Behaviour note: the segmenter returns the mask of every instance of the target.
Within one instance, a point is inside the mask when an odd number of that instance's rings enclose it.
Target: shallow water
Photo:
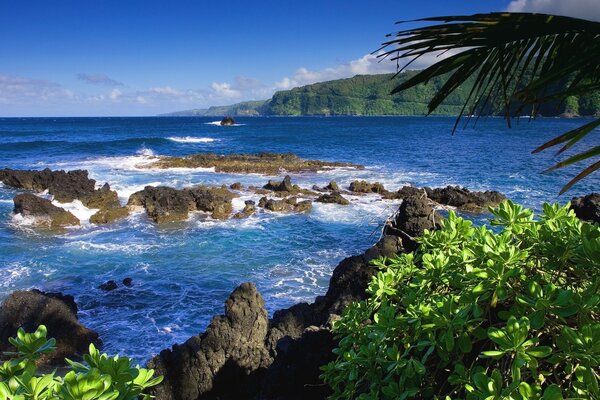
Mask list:
[[[343,257],[362,252],[378,239],[380,223],[397,207],[398,202],[381,200],[376,196],[353,197],[350,207],[315,203],[310,214],[284,215],[264,212],[245,220],[215,221],[198,212],[189,221],[158,228],[139,212],[114,225],[98,226],[88,224],[53,237],[32,230],[23,219],[12,217],[12,198],[19,191],[0,186],[0,298],[15,290],[33,287],[75,295],[83,323],[100,333],[108,352],[132,356],[142,363],[161,350],[204,330],[213,314],[222,312],[224,300],[237,285],[245,281],[256,282],[270,312],[303,301],[309,301],[326,290],[332,270]],[[541,171],[555,161],[550,153],[532,156],[529,151],[558,134],[581,124],[582,120],[544,119],[532,122],[522,120],[509,131],[501,119],[480,120],[476,128],[463,129],[451,136],[453,118],[387,117],[340,117],[332,118],[240,118],[236,127],[220,127],[210,118],[114,118],[0,119],[0,167],[31,169],[87,169],[99,185],[108,181],[124,203],[130,194],[148,185],[167,185],[179,188],[197,184],[229,184],[239,181],[246,185],[263,185],[271,177],[256,175],[219,174],[206,169],[151,170],[135,168],[140,163],[147,162],[155,155],[183,155],[201,152],[236,153],[291,152],[305,158],[365,164],[366,170],[340,169],[291,176],[300,186],[325,185],[334,178],[342,187],[357,179],[382,182],[391,191],[405,184],[440,186],[459,184],[474,190],[498,190],[527,206],[539,209],[542,201],[567,201],[572,196],[589,193],[600,188],[598,173],[575,186],[565,197],[555,197],[559,190],[578,171],[571,169],[544,176]],[[135,286],[106,293],[96,288],[109,279],[120,280],[131,276]],[[243,192],[233,205],[240,210],[245,199],[260,197]],[[85,218],[86,209],[70,204]]]

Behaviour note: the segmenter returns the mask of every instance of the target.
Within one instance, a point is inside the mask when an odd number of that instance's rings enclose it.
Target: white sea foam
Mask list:
[[[139,254],[147,252],[150,250],[161,247],[159,245],[153,244],[127,243],[128,244],[110,243],[94,243],[90,241],[74,241],[67,244],[68,247],[73,247],[78,249],[87,251],[110,252],[122,252],[128,254]]]
[[[30,268],[21,264],[22,263],[16,263],[10,264],[6,267],[0,270],[0,286],[8,288],[14,286],[15,282],[30,275]]]
[[[206,122],[205,124],[207,125],[222,126],[220,120],[216,121]],[[242,124],[237,123],[228,126],[243,126],[246,124]]]
[[[61,203],[57,201],[51,201],[55,206],[60,207],[70,212],[79,219],[81,223],[85,224],[89,222],[90,217],[96,213],[100,209],[91,209],[83,205],[81,201],[77,199],[73,201],[68,203]]]
[[[198,137],[186,136],[184,137],[168,137],[167,139],[175,142],[184,143],[208,143],[212,142],[217,141],[217,139],[206,137]]]
[[[154,157],[156,156],[154,152],[150,149],[144,146],[143,146],[138,150],[137,150],[136,154],[148,157]]]

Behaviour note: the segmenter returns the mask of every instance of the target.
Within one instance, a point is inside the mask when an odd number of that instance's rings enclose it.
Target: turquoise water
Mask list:
[[[143,213],[134,213],[125,221],[101,227],[89,224],[56,236],[41,235],[12,214],[12,199],[18,191],[0,186],[0,298],[14,290],[34,287],[74,295],[80,308],[80,320],[101,334],[107,352],[133,356],[141,363],[164,348],[203,331],[213,314],[222,313],[223,303],[233,288],[245,281],[255,281],[270,312],[303,301],[309,301],[326,290],[332,270],[343,257],[362,252],[378,239],[380,223],[397,207],[398,202],[381,200],[376,196],[356,197],[349,207],[317,203],[307,215],[284,215],[264,212],[245,220],[214,221],[199,213],[188,221],[166,228],[153,225]],[[305,158],[365,164],[366,170],[337,169],[328,172],[292,175],[293,181],[303,186],[325,185],[334,178],[342,187],[357,179],[382,182],[392,191],[405,184],[440,186],[459,184],[474,190],[495,189],[526,205],[537,209],[543,201],[562,201],[600,189],[598,172],[576,186],[565,196],[555,197],[559,190],[577,171],[572,169],[549,175],[539,174],[554,161],[551,153],[532,156],[529,151],[555,135],[582,124],[582,120],[543,119],[533,122],[522,120],[509,130],[502,119],[480,120],[476,128],[461,129],[452,137],[453,118],[376,118],[338,117],[334,118],[239,118],[239,126],[223,127],[213,124],[214,118],[118,118],[0,119],[0,167],[31,169],[87,169],[98,184],[109,182],[125,203],[129,195],[149,184],[182,187],[198,184],[229,184],[239,181],[246,185],[263,185],[271,176],[220,174],[205,170],[158,171],[138,169],[135,165],[148,161],[154,155],[183,155],[201,152],[234,153],[291,152]],[[135,286],[106,293],[96,288],[109,279],[120,280],[131,276]],[[241,209],[244,200],[260,197],[246,192],[233,206]],[[586,142],[598,146],[598,138]]]

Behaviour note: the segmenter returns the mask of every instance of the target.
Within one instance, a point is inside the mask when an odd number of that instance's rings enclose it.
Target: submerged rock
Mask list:
[[[128,287],[132,287],[133,285],[133,283],[132,278],[128,277],[125,277],[122,282],[124,286]]]
[[[33,217],[34,225],[46,227],[51,230],[60,230],[66,227],[71,226],[79,225],[80,221],[71,213],[63,209],[52,204],[50,200],[42,198],[30,193],[25,193],[17,195],[14,199],[14,212],[25,217]]]
[[[101,342],[97,333],[87,328],[80,323],[77,317],[77,306],[72,296],[64,295],[60,293],[45,293],[34,289],[29,291],[16,291],[9,295],[2,303],[0,307],[0,351],[10,351],[12,346],[8,342],[8,338],[16,336],[17,329],[22,327],[28,332],[34,332],[40,324],[46,325],[48,332],[48,336],[57,339],[57,350],[42,357],[42,363],[49,365],[64,365],[64,357],[77,358],[81,355],[87,353],[90,342],[100,346]]]
[[[112,291],[118,288],[116,281],[112,280],[110,280],[100,285],[99,286],[98,288],[103,291],[107,292]]]
[[[214,168],[216,172],[235,173],[257,173],[271,175],[278,175],[283,169],[289,173],[306,172],[313,172],[331,169],[337,167],[352,167],[363,170],[363,166],[349,163],[335,162],[330,162],[315,160],[305,160],[293,154],[264,153],[256,154],[245,154],[219,155],[211,153],[202,153],[183,157],[170,157],[166,156],[160,157],[158,161],[151,163],[137,166],[140,168],[153,169],[163,169],[183,167],[188,168]]]
[[[580,219],[586,221],[595,223],[600,224],[600,193],[592,193],[582,197],[576,197],[572,198],[571,203],[571,208]]]

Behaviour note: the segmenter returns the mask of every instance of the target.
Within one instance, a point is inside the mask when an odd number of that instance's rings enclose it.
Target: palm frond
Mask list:
[[[407,59],[412,61],[425,55],[445,53],[448,57],[437,62],[394,88],[392,94],[428,81],[441,75],[448,76],[445,83],[428,103],[428,112],[432,112],[456,89],[474,76],[474,83],[463,109],[457,119],[453,133],[463,115],[484,115],[488,112],[491,99],[501,99],[503,114],[510,126],[510,118],[521,115],[525,109],[531,109],[531,117],[539,115],[540,106],[551,101],[561,101],[570,96],[583,94],[600,89],[600,23],[570,17],[525,13],[491,13],[466,16],[445,16],[398,22],[434,23],[427,26],[403,30],[387,36],[391,39],[382,44],[380,56],[396,60]],[[567,142],[557,153],[562,153],[600,126],[599,120],[560,136],[537,148],[535,152]],[[598,155],[584,151],[570,158],[579,162]],[[580,179],[579,174],[569,187]],[[560,167],[571,164],[559,163]]]

